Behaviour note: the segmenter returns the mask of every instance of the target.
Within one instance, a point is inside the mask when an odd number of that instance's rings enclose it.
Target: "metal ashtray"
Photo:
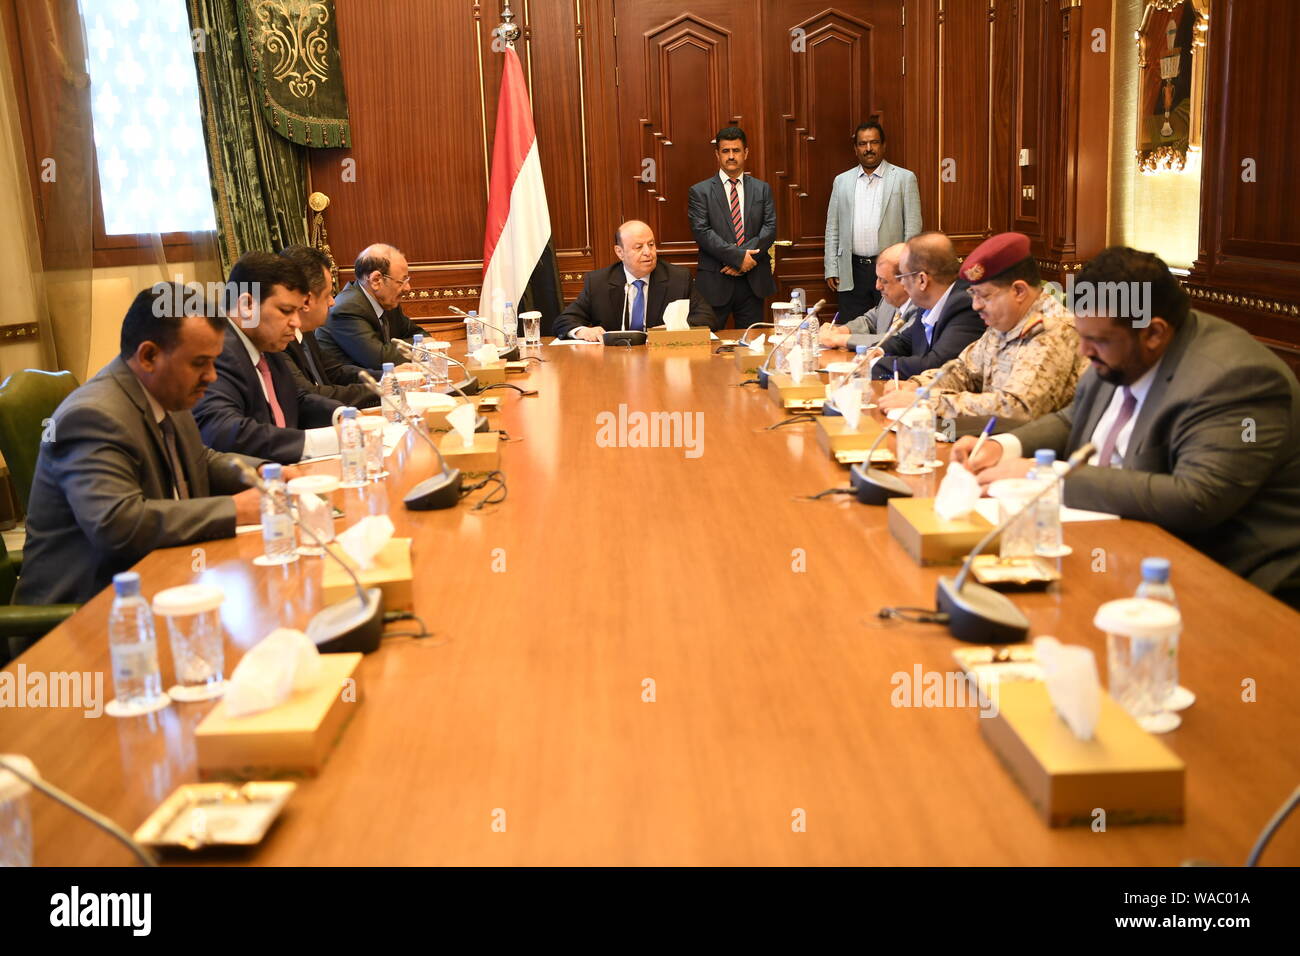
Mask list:
[[[980,555],[971,561],[971,573],[979,583],[992,586],[999,585],[1021,587],[1044,585],[1060,580],[1061,574],[1053,564],[1038,556],[1029,556],[1004,559],[995,555]]]
[[[179,787],[149,816],[133,835],[137,842],[160,849],[181,848],[193,851],[207,847],[230,846],[250,846],[259,843],[298,785],[294,782],[251,782],[241,785],[226,783],[185,784]]]

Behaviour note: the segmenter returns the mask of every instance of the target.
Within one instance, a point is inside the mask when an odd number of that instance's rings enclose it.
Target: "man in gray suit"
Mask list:
[[[84,603],[109,584],[113,575],[128,569],[152,550],[234,535],[236,525],[258,522],[259,492],[243,489],[232,470],[232,457],[204,448],[190,410],[216,378],[215,362],[222,349],[225,316],[205,313],[205,304],[193,301],[183,286],[161,282],[137,295],[122,324],[120,355],[66,399],[55,411],[48,439],[40,449],[27,518],[23,568],[14,599],[17,604]]]
[[[1091,441],[1099,450],[1064,483],[1063,500],[1068,505],[1156,523],[1263,589],[1294,605],[1300,602],[1300,384],[1280,360],[1238,326],[1190,309],[1187,295],[1159,257],[1127,248],[1112,247],[1099,254],[1079,273],[1073,292],[1080,352],[1090,363],[1071,405],[984,444],[977,459],[968,463],[984,485],[998,478],[1024,475],[1032,463],[1021,456],[1049,447],[1063,457]],[[954,460],[965,461],[976,439],[963,437],[954,447]]]
[[[896,243],[904,242],[922,231],[918,181],[913,173],[885,161],[885,134],[880,124],[872,119],[855,129],[853,141],[859,165],[837,176],[833,184],[826,221],[824,274],[829,287],[838,293],[840,322],[847,322],[869,311],[880,299],[875,286],[875,260],[882,250]]]
[[[912,306],[906,289],[898,279],[900,260],[907,244],[897,243],[883,250],[876,259],[876,287],[881,294],[880,302],[866,313],[841,324],[824,324],[819,331],[819,342],[823,347],[854,350],[860,346],[875,346],[885,338],[896,316],[903,315],[904,324],[899,331],[903,331],[921,310]]]

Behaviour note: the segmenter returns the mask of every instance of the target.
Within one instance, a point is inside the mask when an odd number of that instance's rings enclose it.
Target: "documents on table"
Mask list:
[[[1072,508],[1062,505],[1060,509],[1060,519],[1062,523],[1082,522],[1118,519],[1118,515]],[[980,499],[977,503],[977,509],[981,516],[992,524],[997,524],[999,520],[997,500],[985,497]]]

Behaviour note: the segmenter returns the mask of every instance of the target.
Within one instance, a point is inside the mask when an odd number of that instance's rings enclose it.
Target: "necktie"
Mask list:
[[[1099,467],[1111,467],[1112,459],[1119,436],[1125,426],[1131,418],[1136,406],[1136,398],[1131,391],[1128,386],[1123,386],[1123,398],[1119,413],[1104,440],[1098,462]]]
[[[277,427],[285,428],[285,417],[277,398],[268,363],[264,354],[259,354],[259,359],[256,367],[263,382],[274,423]]]
[[[744,229],[743,216],[740,206],[736,179],[729,179],[730,187],[730,212],[733,228],[736,238],[737,245],[743,245],[746,239]]]
[[[165,415],[160,425],[164,440],[164,446],[177,498],[184,500],[190,498],[190,493],[178,452],[175,437],[175,427],[169,416]]]
[[[645,279],[637,279],[634,283],[636,289],[631,312],[631,329],[638,331],[644,331],[644,313],[645,309],[644,294]]]
[[[311,348],[304,337],[304,341],[300,345],[304,353],[308,367],[314,382],[319,385],[327,384],[314,360]]]
[[[924,318],[928,318],[929,310],[926,310],[921,313],[922,322],[927,344],[927,348],[932,345],[932,338],[934,329],[932,324],[924,322]]]

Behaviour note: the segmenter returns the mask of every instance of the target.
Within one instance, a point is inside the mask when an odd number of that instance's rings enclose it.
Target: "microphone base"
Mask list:
[[[453,383],[452,389],[454,393],[457,389],[467,395],[477,395],[481,389],[480,383],[477,377],[470,375],[461,382]]]
[[[490,431],[489,423],[485,416],[479,414],[474,431],[480,433]]]
[[[1029,620],[1005,595],[968,579],[960,592],[956,591],[956,576],[941,576],[938,581],[936,592],[936,605],[939,612],[947,614],[950,633],[961,641],[980,644],[1005,644],[1023,641],[1028,636]]]
[[[321,653],[358,652],[369,654],[380,647],[384,625],[382,592],[378,587],[365,590],[365,603],[361,603],[356,595],[341,603],[324,608],[311,619],[305,632]]]
[[[768,387],[769,376],[769,372],[762,368],[758,368],[756,375],[760,389],[766,391]]]
[[[606,331],[603,335],[603,345],[608,346],[638,346],[645,345],[647,340],[647,332],[634,330],[622,330],[618,331]]]
[[[446,472],[434,475],[418,483],[408,491],[403,500],[404,504],[408,510],[437,510],[455,507],[459,503],[461,488],[461,473],[459,469],[450,469]]]
[[[851,485],[858,501],[863,504],[872,505],[885,505],[890,498],[914,496],[911,486],[897,476],[881,470],[869,467],[866,463],[853,465],[850,474]]]
[[[520,357],[520,350],[518,345],[508,350],[499,353],[499,359],[506,361],[517,361]]]

